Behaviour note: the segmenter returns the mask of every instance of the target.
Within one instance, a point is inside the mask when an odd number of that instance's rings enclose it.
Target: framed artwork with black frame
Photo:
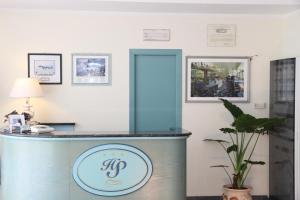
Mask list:
[[[186,102],[218,102],[220,97],[231,101],[238,102],[249,102],[250,81],[249,83],[250,75],[250,57],[223,57],[201,56],[186,56]]]
[[[36,78],[39,80],[40,84],[62,84],[62,54],[42,53],[29,53],[28,56],[28,77],[32,78]]]

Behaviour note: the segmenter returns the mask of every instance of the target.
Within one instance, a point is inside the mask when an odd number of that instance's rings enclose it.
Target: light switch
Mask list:
[[[254,103],[255,110],[256,109],[265,109],[266,107],[266,103],[260,102],[258,103]]]

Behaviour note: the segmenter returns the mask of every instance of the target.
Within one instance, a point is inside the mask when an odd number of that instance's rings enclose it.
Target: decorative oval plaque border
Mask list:
[[[90,193],[100,196],[112,197],[125,195],[136,191],[143,187],[149,180],[150,179],[152,175],[153,169],[152,163],[149,157],[141,150],[135,147],[129,145],[121,144],[105,144],[103,145],[97,146],[90,149],[81,154],[76,160],[73,166],[73,178],[76,183],[84,190]],[[100,190],[86,184],[81,180],[78,173],[78,169],[81,163],[88,157],[92,155],[101,151],[110,151],[112,150],[116,150],[128,152],[135,154],[136,158],[142,159],[147,168],[145,176],[137,183],[134,185],[130,187],[113,191],[111,190]]]

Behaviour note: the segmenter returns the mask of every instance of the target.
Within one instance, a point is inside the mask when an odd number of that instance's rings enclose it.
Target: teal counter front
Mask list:
[[[0,134],[1,142],[1,183],[0,188],[1,200],[113,200],[186,200],[186,140],[191,133],[187,131],[177,130],[168,132],[70,132],[58,132],[37,135],[5,134]]]

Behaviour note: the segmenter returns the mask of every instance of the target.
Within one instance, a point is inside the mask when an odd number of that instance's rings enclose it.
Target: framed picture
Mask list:
[[[72,80],[73,84],[100,84],[107,85],[111,84],[111,54],[73,54],[72,57],[72,70],[73,68],[72,75]]]
[[[24,115],[9,115],[9,124],[15,126],[20,126],[25,125],[25,119]]]
[[[250,57],[208,57],[186,56],[186,102],[206,102],[219,101],[219,98],[224,98],[231,101],[238,102],[245,102],[249,101],[249,85],[250,63]]]
[[[170,34],[171,30],[169,29],[143,29],[143,40],[146,41],[170,41]]]
[[[39,80],[40,84],[62,84],[62,54],[53,54],[33,53],[29,53],[28,56],[28,77],[36,78]]]
[[[8,116],[9,122],[9,132],[12,133],[22,133],[22,127],[26,126],[25,125],[25,119],[24,115],[10,115]]]

